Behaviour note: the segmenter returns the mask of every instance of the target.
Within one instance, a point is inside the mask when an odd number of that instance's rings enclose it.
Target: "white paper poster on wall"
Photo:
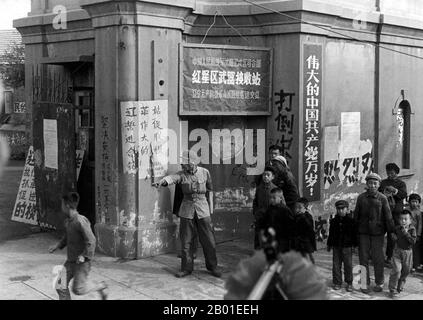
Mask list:
[[[139,119],[139,129],[138,133],[139,141],[139,179],[143,179],[153,177],[161,177],[165,175],[167,171],[168,163],[167,136],[168,122],[168,100],[156,100],[152,101],[138,101]]]
[[[353,158],[359,156],[360,136],[360,112],[342,112],[341,115],[341,158]]]
[[[160,177],[165,175],[168,167],[168,148],[167,144],[168,114],[168,100],[155,100],[153,101],[135,101],[121,102],[122,130],[122,136],[123,168],[125,173],[134,174],[138,171],[138,179],[144,179],[154,177]]]
[[[44,119],[43,126],[44,148],[44,162],[46,167],[54,169],[58,169],[58,147],[57,124],[57,120],[48,119]]]
[[[328,126],[324,128],[324,161],[326,161],[337,160],[339,155],[339,126]]]

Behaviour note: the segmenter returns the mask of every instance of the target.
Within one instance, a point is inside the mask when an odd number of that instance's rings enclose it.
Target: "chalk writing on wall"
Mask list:
[[[215,191],[215,209],[217,210],[221,209],[227,211],[240,211],[246,209],[251,210],[252,208],[253,201],[255,194],[255,188],[246,188],[241,187],[237,188],[226,188],[222,191]]]
[[[108,116],[102,115],[100,119],[100,126],[101,156],[101,168],[100,166],[101,174],[101,186],[99,194],[98,212],[98,216],[102,223],[106,223],[110,222],[110,217],[108,213],[111,203],[111,189],[113,181],[112,178],[111,155],[112,153],[110,143],[109,129],[110,127],[110,120]]]
[[[288,93],[283,91],[285,90],[280,90],[279,92],[275,92],[275,96],[278,97],[275,103],[277,107],[278,111],[277,115],[274,119],[276,126],[276,130],[278,133],[278,137],[275,144],[281,146],[282,150],[282,154],[287,160],[288,164],[292,157],[292,152],[291,148],[293,143],[294,123],[295,121],[294,114],[292,111],[292,99],[295,93]],[[287,96],[289,98],[288,103],[285,103]]]

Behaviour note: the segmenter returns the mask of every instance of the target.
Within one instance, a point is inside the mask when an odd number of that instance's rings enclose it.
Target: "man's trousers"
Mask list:
[[[194,231],[197,230],[198,237],[201,245],[202,246],[206,264],[206,268],[211,271],[217,269],[217,262],[215,238],[211,223],[211,219],[209,216],[198,220],[197,214],[194,214],[194,219],[180,218],[180,233],[182,257],[181,266],[181,271],[193,272],[193,257],[192,244]]]
[[[384,235],[375,236],[363,234],[359,234],[359,259],[360,265],[366,267],[367,275],[367,284],[370,285],[369,262],[370,257],[374,265],[375,281],[376,285],[382,286],[384,282],[384,254],[383,250],[384,240]]]
[[[342,285],[342,263],[344,267],[344,278],[345,282],[351,285],[353,281],[352,262],[352,247],[333,247],[333,268],[332,266],[333,284],[336,285]]]

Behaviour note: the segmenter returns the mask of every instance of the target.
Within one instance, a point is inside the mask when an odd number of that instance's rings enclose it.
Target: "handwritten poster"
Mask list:
[[[38,225],[37,213],[36,200],[35,188],[34,171],[34,154],[33,147],[31,146],[28,153],[26,160],[22,177],[17,196],[11,219],[14,221],[22,222],[34,225]]]
[[[54,169],[58,169],[58,148],[57,125],[57,120],[44,119],[43,125],[44,135],[44,151],[45,167]]]
[[[166,174],[168,163],[167,134],[168,124],[168,100],[156,100],[154,101],[141,101],[121,102],[122,124],[122,145],[124,160],[123,168],[125,173],[134,174],[138,171],[138,179],[144,179],[154,177],[160,177]]]
[[[341,115],[341,158],[351,158],[359,156],[360,134],[360,112],[342,112]]]
[[[324,159],[325,161],[336,160],[338,159],[339,147],[339,126],[327,126],[324,130]]]

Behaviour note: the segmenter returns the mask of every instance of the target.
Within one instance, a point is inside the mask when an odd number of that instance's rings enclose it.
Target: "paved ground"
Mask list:
[[[0,179],[1,192],[0,193],[0,243],[6,240],[21,238],[32,233],[33,227],[29,225],[17,222],[11,220],[12,213],[22,175],[24,165],[24,161],[9,161],[8,165],[5,169]]]
[[[218,244],[218,252],[219,266],[223,272],[222,279],[214,278],[205,271],[204,259],[200,253],[195,263],[195,270],[192,276],[181,279],[175,278],[173,274],[179,269],[179,260],[175,254],[167,254],[144,259],[125,261],[100,255],[96,255],[91,274],[95,281],[105,280],[110,286],[110,300],[195,300],[222,299],[225,292],[224,286],[225,280],[239,260],[246,257],[251,253],[250,244],[244,241],[239,240]],[[50,233],[38,233],[22,239],[0,243],[0,299],[14,300],[39,299],[43,300],[58,299],[52,285],[53,276],[52,271],[54,266],[62,264],[65,259],[65,251],[50,254],[46,250],[58,240]],[[385,293],[371,293],[367,295],[356,291],[352,293],[346,292],[344,288],[340,291],[334,291],[328,286],[330,299],[337,300],[377,300],[388,299],[385,286]],[[403,292],[397,299],[423,300],[423,275],[414,274],[409,279]],[[331,283],[331,255],[324,251],[319,251],[315,256],[319,272]],[[100,299],[95,292],[83,297],[73,296],[73,298],[80,300]],[[389,269],[385,269],[386,283],[389,275]]]

